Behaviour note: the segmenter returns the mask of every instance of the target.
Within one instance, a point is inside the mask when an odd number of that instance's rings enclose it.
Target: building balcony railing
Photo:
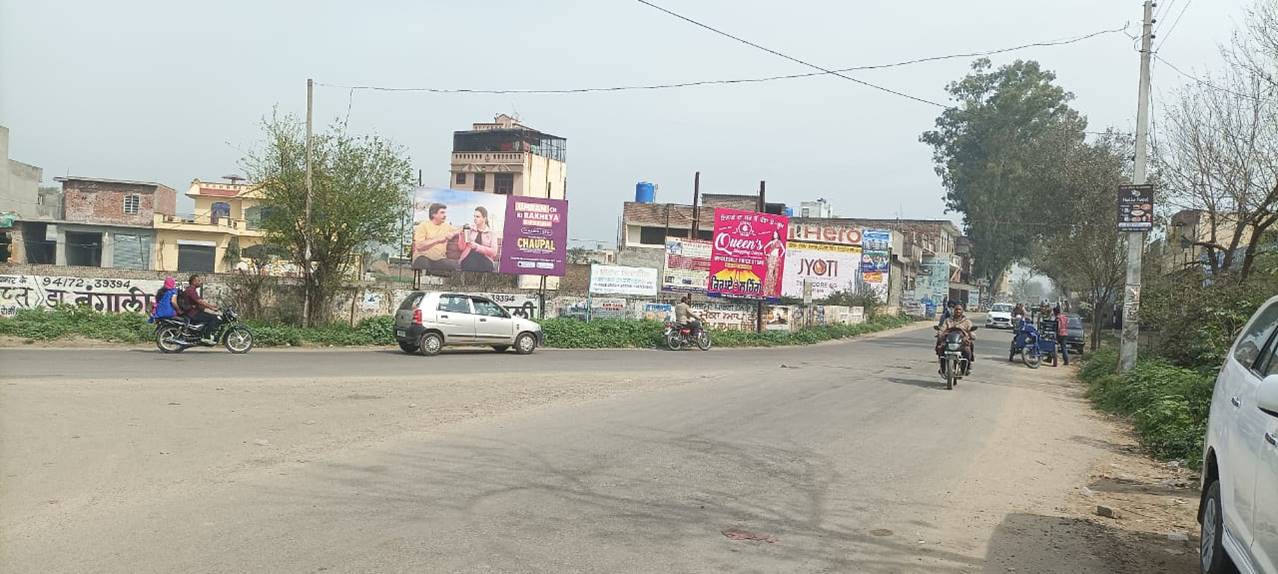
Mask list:
[[[454,152],[451,160],[455,163],[513,163],[520,164],[524,163],[525,154],[522,152]]]
[[[173,229],[185,229],[209,231],[216,231],[220,230],[253,233],[261,233],[257,226],[245,220],[221,216],[215,217],[209,214],[187,215],[176,215],[154,214],[154,226],[158,228]]]

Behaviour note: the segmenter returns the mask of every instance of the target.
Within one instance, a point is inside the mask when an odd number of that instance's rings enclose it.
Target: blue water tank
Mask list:
[[[793,208],[789,207],[785,207],[787,208],[784,208],[784,215],[787,217],[793,217]]]
[[[644,203],[646,204],[655,203],[655,186],[653,183],[640,181],[636,184],[635,199],[635,203]]]

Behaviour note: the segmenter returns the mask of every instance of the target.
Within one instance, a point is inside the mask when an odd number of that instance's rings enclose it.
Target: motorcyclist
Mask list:
[[[694,340],[700,333],[702,319],[691,310],[691,295],[685,294],[679,301],[675,308],[675,320],[679,327],[687,327],[690,331],[690,335]]]
[[[964,307],[960,304],[956,304],[953,309],[952,315],[943,322],[938,331],[935,350],[939,360],[939,373],[944,375],[945,361],[943,355],[943,349],[946,334],[952,331],[960,331],[963,336],[963,355],[968,359],[969,365],[974,362],[974,346],[973,323],[965,316]]]

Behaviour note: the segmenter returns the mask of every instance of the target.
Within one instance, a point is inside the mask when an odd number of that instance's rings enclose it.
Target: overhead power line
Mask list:
[[[1170,36],[1174,31],[1188,8],[1192,2],[1192,0],[1187,0],[1183,6],[1177,17],[1173,22],[1170,28],[1166,34],[1165,33],[1154,52],[1157,53],[1166,42]]]
[[[716,85],[728,85],[758,83],[830,75],[825,72],[808,72],[801,73],[748,78],[705,80],[685,82],[631,85],[548,89],[514,89],[400,87],[365,85],[347,85],[316,82],[318,86],[342,89],[393,92],[416,92],[446,94],[508,94],[547,95],[672,89]],[[856,66],[836,69],[832,72],[845,72],[887,69],[939,61],[1002,54],[1032,48],[1070,45],[1100,36],[1124,32],[1128,26],[1103,30],[1057,40],[1036,42],[998,49],[924,57],[888,63]]]
[[[1186,72],[1182,70],[1155,52],[1151,55],[1157,60],[1182,76],[1201,85],[1221,92],[1247,99],[1259,101],[1269,100],[1269,98],[1243,93],[1219,86],[1207,80]]]

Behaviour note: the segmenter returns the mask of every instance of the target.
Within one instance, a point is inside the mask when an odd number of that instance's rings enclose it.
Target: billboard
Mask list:
[[[792,241],[787,244],[785,260],[783,294],[788,297],[804,298],[804,286],[805,280],[811,290],[811,299],[816,300],[824,299],[840,291],[849,291],[854,289],[862,264],[862,247],[835,243],[827,244]]]
[[[862,280],[867,287],[875,291],[881,301],[886,302],[888,298],[888,291],[890,267],[891,230],[865,230],[862,236],[863,249],[861,259],[861,268]]]
[[[477,272],[497,272],[501,261],[508,196],[428,187],[420,187],[413,192],[412,268],[432,272],[470,271]]]
[[[916,281],[916,287],[915,294],[925,316],[932,316],[949,295],[949,258],[933,257],[924,257],[921,272]]]
[[[705,292],[709,281],[709,275],[712,246],[711,241],[670,237],[666,237],[665,258],[661,287],[665,291],[684,291]]]
[[[595,294],[642,295],[656,295],[658,290],[658,273],[656,268],[616,266],[593,264],[591,268],[589,292]]]
[[[1140,185],[1120,185],[1118,193],[1118,230],[1123,231],[1149,231],[1153,229],[1154,187],[1151,183]]]
[[[523,197],[509,197],[506,208],[504,234],[506,245],[500,261],[500,272],[514,274],[562,276],[564,274],[567,238],[567,202],[563,200]]]
[[[714,227],[708,292],[713,295],[753,299],[774,299],[780,297],[788,231],[788,218],[780,215],[720,208],[715,208]]]

